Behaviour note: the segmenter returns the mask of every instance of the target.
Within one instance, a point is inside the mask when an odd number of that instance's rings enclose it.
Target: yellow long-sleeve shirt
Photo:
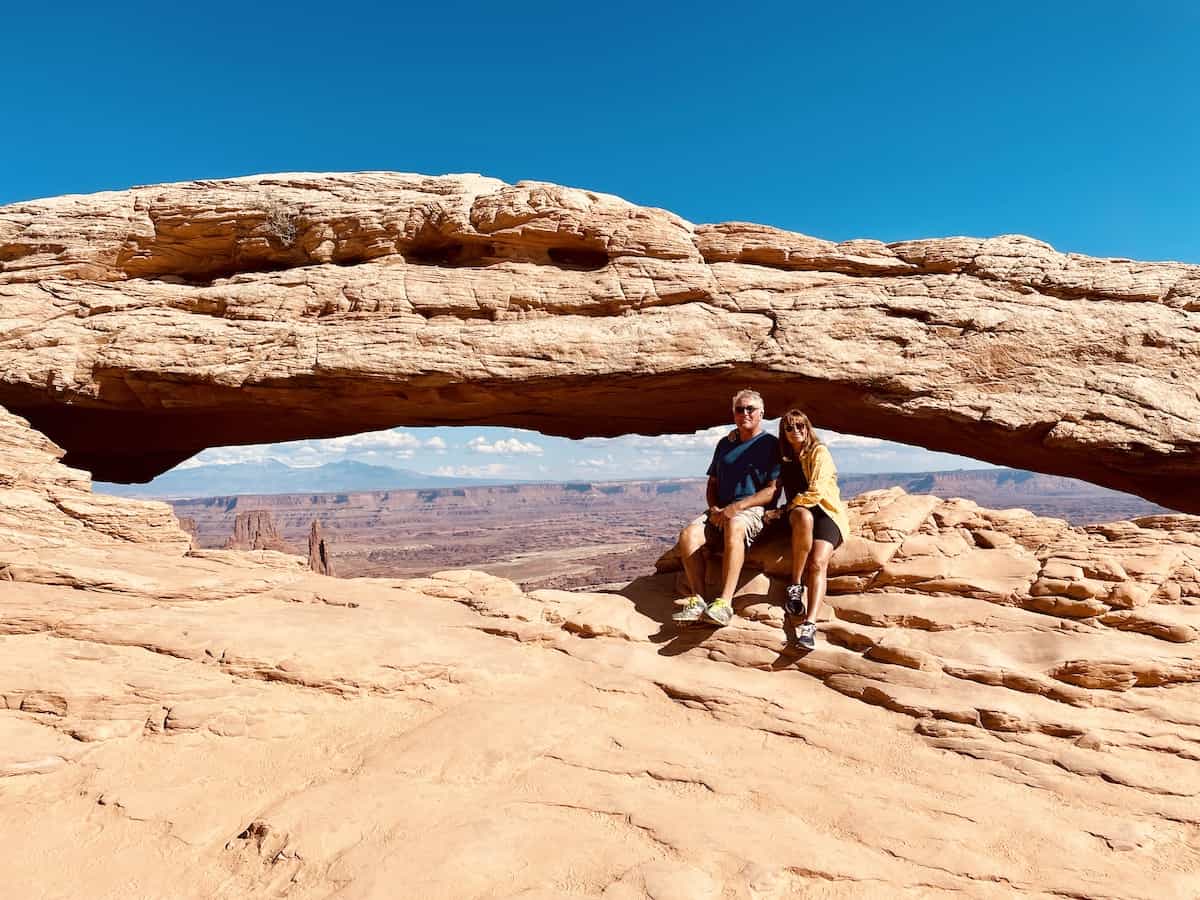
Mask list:
[[[798,460],[808,484],[807,490],[787,499],[787,508],[818,506],[827,513],[837,526],[844,541],[850,534],[848,515],[838,487],[836,467],[831,454],[825,444],[814,442]],[[784,462],[784,467],[797,464]]]

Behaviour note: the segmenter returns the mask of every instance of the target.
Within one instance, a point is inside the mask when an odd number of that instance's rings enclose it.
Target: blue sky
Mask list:
[[[218,3],[9,4],[3,16],[0,74],[7,85],[0,155],[0,202],[158,182],[279,171],[399,170],[432,173],[474,171],[508,180],[535,179],[587,187],[674,211],[693,221],[752,220],[835,240],[866,236],[886,241],[956,234],[1027,233],[1063,249],[1096,255],[1200,262],[1200,4],[1073,3],[642,4],[476,3],[398,4]],[[473,429],[422,435],[445,441],[442,465],[469,466],[488,454],[464,449],[471,439],[533,441],[529,436]],[[513,465],[538,454],[517,452]]]
[[[525,480],[617,480],[704,475],[717,440],[733,427],[724,424],[689,435],[629,436],[618,438],[591,438],[575,441],[517,429],[493,427],[401,428],[324,440],[297,441],[267,445],[207,449],[185,463],[184,467],[275,459],[292,466],[312,466],[347,460],[410,469],[431,474],[461,477]],[[842,472],[902,472],[987,467],[978,461],[864,437],[820,431]],[[765,424],[774,434],[779,430],[776,419]]]

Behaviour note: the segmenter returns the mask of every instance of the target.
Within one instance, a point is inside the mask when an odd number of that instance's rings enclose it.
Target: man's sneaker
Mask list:
[[[797,628],[796,635],[796,642],[799,647],[805,650],[811,650],[815,649],[816,643],[815,638],[817,627],[815,623],[811,622],[804,622]]]
[[[706,603],[699,595],[693,595],[687,598],[687,604],[679,611],[672,615],[673,621],[684,623],[694,622],[699,621],[706,611]]]
[[[804,600],[805,588],[803,584],[792,584],[787,586],[786,591],[786,600],[784,606],[785,612],[789,615],[803,619],[807,612],[806,604]]]
[[[727,626],[732,619],[734,614],[733,609],[729,600],[722,598],[718,598],[704,610],[704,617],[711,622],[719,626]]]

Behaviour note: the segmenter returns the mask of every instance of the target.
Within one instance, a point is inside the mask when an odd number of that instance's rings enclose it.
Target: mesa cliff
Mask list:
[[[156,186],[0,206],[0,400],[68,450],[67,461],[109,481],[146,480],[207,446],[343,434],[398,425],[481,423],[514,425],[567,436],[684,432],[725,420],[727,396],[751,382],[773,408],[798,400],[818,425],[967,455],[1013,467],[1083,478],[1185,511],[1200,512],[1200,266],[1067,255],[1022,236],[833,243],[746,222],[700,225],[605,194],[533,182],[510,185],[485,177],[358,173],[279,175]]]

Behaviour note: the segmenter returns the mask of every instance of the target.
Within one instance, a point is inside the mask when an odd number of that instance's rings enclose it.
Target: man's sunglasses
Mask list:
[[[735,413],[742,414],[749,414],[758,411],[758,407],[746,405],[748,406],[735,406],[734,409]]]

